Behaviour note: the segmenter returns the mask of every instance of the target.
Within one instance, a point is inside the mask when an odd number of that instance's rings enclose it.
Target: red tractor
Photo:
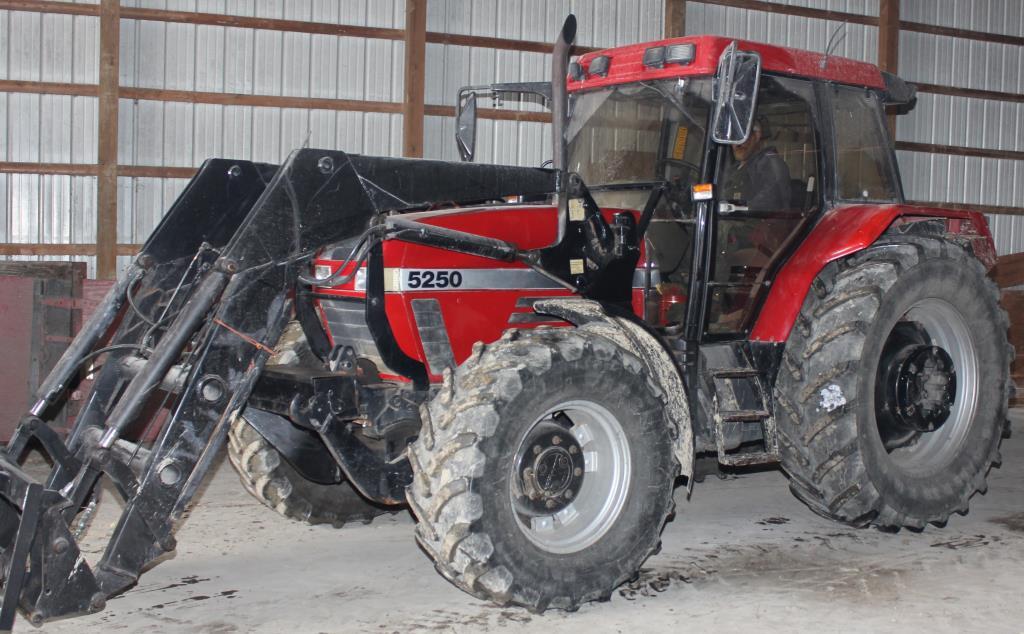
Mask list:
[[[681,476],[692,487],[700,456],[731,467],[780,462],[795,494],[817,513],[850,525],[921,529],[964,511],[999,457],[1009,391],[1007,319],[987,272],[996,256],[983,215],[905,204],[885,112],[913,107],[913,88],[871,65],[825,55],[714,37],[687,37],[587,54],[568,64],[576,21],[569,17],[555,46],[553,82],[465,88],[459,94],[458,143],[465,159],[473,154],[477,94],[541,100],[551,106],[555,149],[550,169],[367,157],[314,149],[296,150],[282,166],[218,159],[207,161],[45,383],[0,460],[0,530],[5,584],[0,625],[9,628],[19,605],[33,622],[101,610],[107,598],[132,587],[145,567],[175,547],[173,529],[224,443],[249,492],[283,514],[303,521],[341,523],[408,506],[418,519],[416,537],[444,577],[478,597],[539,611],[608,598],[657,548]],[[108,549],[97,563],[85,561],[75,540],[94,503],[99,478],[111,479],[125,506]],[[102,361],[90,396],[69,437],[61,439],[47,423],[84,366]],[[41,483],[17,466],[30,442],[46,449],[55,466]],[[161,419],[161,432],[151,447],[130,441]]]

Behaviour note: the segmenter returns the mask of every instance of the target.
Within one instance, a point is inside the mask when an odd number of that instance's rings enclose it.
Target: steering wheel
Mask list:
[[[671,166],[683,168],[692,171],[695,177],[694,182],[700,179],[701,175],[701,169],[699,165],[682,159],[664,158],[657,161],[655,169],[656,173],[661,174],[666,167]]]

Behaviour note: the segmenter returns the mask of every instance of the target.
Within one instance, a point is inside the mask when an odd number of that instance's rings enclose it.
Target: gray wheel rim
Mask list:
[[[930,336],[933,344],[945,350],[952,359],[957,378],[956,391],[953,404],[946,422],[935,431],[921,434],[915,442],[905,447],[894,449],[889,455],[895,464],[907,472],[917,475],[927,475],[936,473],[948,465],[959,452],[974,419],[978,402],[978,359],[970,328],[963,316],[952,304],[937,298],[928,298],[915,303],[905,314],[902,319],[920,324]]]
[[[529,427],[523,437],[525,439],[533,427],[560,412],[565,414],[572,422],[569,431],[582,448],[585,465],[583,486],[570,504],[555,514],[526,518],[515,512],[517,525],[528,539],[543,550],[557,554],[568,554],[578,552],[594,544],[604,536],[620,516],[627,500],[631,477],[631,458],[628,441],[620,423],[608,409],[594,402],[579,400],[572,400],[549,409]],[[517,494],[514,485],[509,492],[513,498]]]

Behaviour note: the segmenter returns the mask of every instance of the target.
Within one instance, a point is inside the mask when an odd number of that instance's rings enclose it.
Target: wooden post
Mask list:
[[[687,0],[665,0],[665,13],[664,36],[667,38],[678,37],[682,37],[686,35],[686,14]]]
[[[894,74],[898,72],[899,45],[900,33],[900,0],[880,0],[879,9],[878,48],[878,66],[883,70]],[[896,115],[890,113],[888,120],[891,135],[895,140],[896,128]]]
[[[427,0],[406,0],[406,22],[404,39],[405,49],[405,64],[403,114],[403,156],[408,157],[423,157],[424,124],[426,32]]]
[[[116,279],[117,231],[118,220],[117,199],[119,54],[120,0],[100,0],[100,54],[98,120],[98,172],[97,189],[96,272],[99,279]]]

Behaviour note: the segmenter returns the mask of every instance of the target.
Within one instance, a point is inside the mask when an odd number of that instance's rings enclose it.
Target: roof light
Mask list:
[[[674,64],[685,65],[691,63],[695,57],[695,44],[691,43],[675,44],[667,46],[659,46],[646,49],[643,56],[643,62],[644,66],[655,68],[663,68],[665,64]]]
[[[643,56],[643,65],[648,67],[661,68],[664,66],[665,58],[665,47],[659,46],[646,49]]]
[[[675,44],[666,47],[665,58],[665,63],[685,65],[691,63],[695,58],[695,44],[691,43],[685,44]]]
[[[588,73],[591,75],[606,77],[608,73],[610,65],[610,57],[603,55],[592,59],[588,67]]]

